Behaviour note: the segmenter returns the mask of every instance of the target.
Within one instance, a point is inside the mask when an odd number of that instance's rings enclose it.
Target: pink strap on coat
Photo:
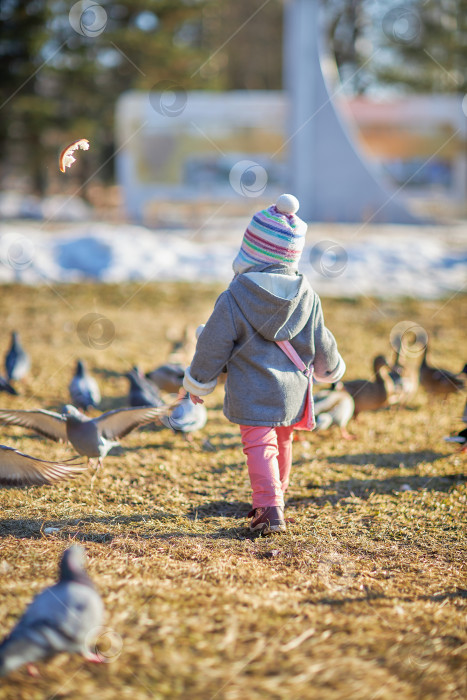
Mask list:
[[[305,402],[305,408],[303,416],[297,423],[293,425],[294,429],[309,430],[313,430],[316,425],[314,415],[312,393],[312,387],[313,365],[308,368],[298,354],[289,341],[276,341],[276,343],[292,362],[308,379],[308,387]]]
[[[298,369],[304,373],[308,377],[313,373],[313,367],[308,368],[298,354],[289,341],[285,340],[286,341],[275,341],[276,343],[283,351]]]

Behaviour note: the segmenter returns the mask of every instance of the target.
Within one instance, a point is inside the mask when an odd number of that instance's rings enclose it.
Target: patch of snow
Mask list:
[[[90,219],[92,210],[86,202],[78,196],[56,195],[40,198],[33,195],[25,195],[19,192],[11,190],[7,190],[0,193],[0,219],[28,219],[49,221],[80,222]]]
[[[190,232],[185,229],[153,231],[142,226],[97,222],[57,224],[50,225],[30,220],[11,220],[0,223],[0,283],[19,282],[30,284],[85,281],[120,282],[141,280],[204,281],[228,284],[232,277],[232,262],[241,243],[245,226],[244,219],[222,220],[221,226]],[[320,295],[353,297],[365,295],[385,297],[406,296],[421,298],[438,298],[464,289],[467,278],[467,250],[465,230],[462,226],[449,228],[431,227],[366,226],[362,232],[344,225],[310,224],[300,268]],[[15,208],[11,199],[0,204],[0,209]]]

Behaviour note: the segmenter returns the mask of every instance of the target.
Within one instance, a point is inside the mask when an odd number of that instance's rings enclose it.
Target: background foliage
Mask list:
[[[83,135],[93,140],[93,149],[84,166],[107,182],[113,178],[113,124],[115,101],[123,91],[131,89],[157,90],[163,80],[187,89],[280,89],[282,85],[282,25],[283,3],[279,0],[155,0],[101,0],[99,5],[105,29],[80,35],[70,24],[69,13],[74,4],[64,0],[3,0],[0,9],[0,112],[0,134],[1,164],[0,178],[15,173],[30,174],[32,188],[42,194],[48,187],[47,166],[55,161],[60,145]],[[466,92],[467,0],[407,0],[404,4],[379,0],[331,0],[323,4],[329,50],[334,54],[348,93],[380,93],[384,86],[397,90],[451,92]],[[93,25],[92,9],[83,14],[84,27]]]

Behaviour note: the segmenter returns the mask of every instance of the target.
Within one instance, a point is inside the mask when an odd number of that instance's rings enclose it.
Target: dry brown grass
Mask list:
[[[250,492],[237,428],[222,417],[222,388],[207,399],[211,420],[192,445],[164,430],[146,428],[124,438],[122,454],[108,457],[90,490],[90,473],[53,487],[1,491],[0,622],[6,634],[32,596],[55,579],[58,557],[72,539],[84,542],[89,558],[89,570],[105,600],[108,626],[122,639],[121,654],[114,635],[113,662],[96,666],[65,654],[40,667],[42,677],[33,680],[22,670],[1,681],[0,700],[52,698],[176,698],[234,700],[322,698],[328,700],[464,698],[467,692],[465,669],[466,639],[465,517],[466,493],[462,456],[441,438],[460,425],[464,396],[454,396],[444,405],[419,393],[410,408],[362,415],[351,427],[358,440],[343,442],[337,432],[310,435],[294,447],[295,462],[286,513],[290,521],[286,535],[262,539],[252,538],[246,529]],[[165,360],[169,345],[164,333],[206,320],[219,289],[179,284],[143,286],[3,287],[0,299],[4,354],[8,331],[16,327],[33,358],[33,374],[19,398],[0,395],[2,407],[60,407],[67,399],[67,388],[76,357],[82,356],[101,384],[105,410],[124,404],[128,384],[122,376],[136,361],[145,371]],[[369,376],[372,355],[389,351],[389,332],[398,321],[410,319],[425,327],[432,338],[431,360],[456,371],[464,364],[462,319],[466,312],[466,297],[459,296],[447,302],[324,300],[325,319],[336,336],[348,367],[347,377]],[[0,441],[39,457],[58,458],[71,455],[70,449],[12,427],[0,427]],[[77,337],[76,324],[87,312],[103,313],[115,326],[115,340],[105,349],[86,348]],[[55,535],[44,535],[47,525],[61,528]],[[215,451],[201,447],[208,437]]]

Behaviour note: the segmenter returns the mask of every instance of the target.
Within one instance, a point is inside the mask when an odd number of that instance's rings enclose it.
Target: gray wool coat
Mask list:
[[[288,426],[299,422],[304,410],[308,381],[274,341],[289,340],[307,367],[313,366],[313,376],[318,381],[326,383],[339,381],[345,371],[345,364],[338,351],[336,342],[330,331],[325,327],[320,300],[304,276],[283,266],[261,265],[234,278],[227,290],[218,297],[212,314],[200,334],[192,362],[185,374],[184,386],[190,393],[200,396],[210,393],[216,385],[218,376],[227,368],[227,378],[225,386],[224,414],[231,422],[244,425],[277,426]]]

